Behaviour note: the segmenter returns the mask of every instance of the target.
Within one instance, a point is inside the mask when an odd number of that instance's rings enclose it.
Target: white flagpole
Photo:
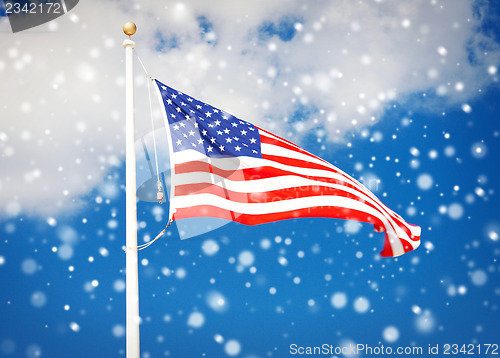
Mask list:
[[[134,103],[133,68],[133,51],[136,43],[129,38],[136,32],[136,25],[132,22],[126,22],[123,27],[124,33],[129,36],[123,43],[126,55],[126,170],[126,358],[140,358],[140,344],[139,325],[140,321],[139,312],[138,269],[137,238],[137,214],[136,181],[135,135]]]

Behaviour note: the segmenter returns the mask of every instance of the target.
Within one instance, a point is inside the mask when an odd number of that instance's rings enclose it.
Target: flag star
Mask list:
[[[221,122],[220,120],[217,120],[214,122],[216,126],[219,126]]]
[[[207,134],[207,130],[203,129],[202,131],[202,135],[206,136]]]
[[[191,143],[193,147],[196,147],[196,144],[195,143]]]
[[[253,153],[256,154],[258,153],[256,150],[252,150]]]
[[[172,100],[170,99],[168,99],[167,102],[167,104],[171,105],[172,104]]]
[[[249,127],[249,130],[253,131],[256,129],[253,127]]]
[[[198,144],[202,144],[203,143],[203,139],[198,139]]]
[[[224,128],[224,133],[227,134],[231,133],[230,132],[230,131],[227,127],[225,130]]]
[[[224,151],[224,146],[220,145],[222,146],[219,147],[220,151]]]
[[[212,152],[213,151],[213,147],[209,146],[207,149],[207,152]]]
[[[234,137],[232,138],[236,141],[239,141],[239,138],[238,137]]]
[[[181,102],[181,106],[186,106],[186,103],[185,102]]]
[[[211,117],[211,114],[213,114],[207,111],[205,114],[207,118]]]
[[[178,147],[180,145],[182,144],[182,140],[179,139],[179,141],[178,139],[176,143]]]
[[[229,143],[233,142],[232,141],[232,139],[228,137],[227,139],[226,137],[226,142]]]
[[[196,121],[194,124],[195,129],[196,127],[197,129],[199,125]]]
[[[208,124],[209,128],[213,128],[214,126],[214,125],[210,123]]]
[[[216,141],[216,140],[213,136],[210,140],[213,145]]]
[[[188,121],[191,117],[190,116],[186,114],[185,117]]]
[[[172,113],[170,113],[170,114],[172,118],[176,118],[176,115]]]
[[[179,125],[184,128],[185,127],[185,123],[181,122],[179,122]]]
[[[194,130],[193,132],[192,130],[188,132],[190,136],[194,136],[195,132],[194,134]]]
[[[176,109],[177,112],[181,112],[182,111],[178,106]]]
[[[255,144],[257,140],[255,138],[251,138],[250,141],[251,144]]]
[[[237,127],[238,125],[238,123],[234,122],[232,124],[233,127]]]
[[[222,131],[217,131],[218,136],[219,135],[222,135],[223,134]]]
[[[220,112],[215,108],[213,108],[213,112],[216,113]]]
[[[167,87],[166,86],[162,86],[162,89],[166,91],[167,89]]]
[[[191,102],[194,100],[191,98],[187,98],[188,101]]]
[[[196,105],[196,107],[198,110],[202,109],[202,106],[200,105]]]
[[[176,124],[173,126],[174,130],[179,130],[179,126]]]
[[[191,114],[194,114],[196,112],[192,109],[189,110]]]
[[[173,94],[172,93],[172,98],[176,99],[177,97],[177,95]]]
[[[187,134],[183,133],[183,136],[186,138],[188,138]]]
[[[240,146],[236,146],[235,149],[236,151],[240,151],[241,149],[241,147]]]
[[[222,118],[226,120],[228,119],[228,118],[225,114]]]
[[[247,133],[247,131],[243,130],[241,132],[242,135],[246,135]]]

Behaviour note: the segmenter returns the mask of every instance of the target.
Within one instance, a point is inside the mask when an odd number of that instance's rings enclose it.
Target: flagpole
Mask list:
[[[126,158],[126,358],[140,358],[140,344],[139,325],[140,321],[139,312],[138,269],[137,238],[137,209],[136,184],[135,130],[134,106],[133,67],[133,50],[135,47],[135,42],[131,40],[130,36],[134,34],[136,30],[136,25],[132,22],[126,22],[123,27],[124,33],[129,36],[122,44],[125,49],[126,59]]]

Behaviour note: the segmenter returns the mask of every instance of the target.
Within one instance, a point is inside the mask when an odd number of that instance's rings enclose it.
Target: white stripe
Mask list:
[[[375,217],[382,221],[391,240],[392,248],[394,255],[404,253],[403,246],[398,237],[407,237],[406,233],[397,226],[396,227],[397,232],[393,231],[386,217],[376,210],[364,203],[351,199],[343,197],[333,196],[309,197],[263,203],[241,203],[228,200],[212,194],[199,194],[195,195],[179,196],[175,197],[175,208],[189,208],[194,206],[203,205],[213,206],[238,213],[253,215],[261,215],[321,206],[333,206],[355,210],[359,210]]]
[[[237,192],[244,193],[250,193],[265,192],[303,186],[325,187],[342,189],[352,193],[358,196],[362,193],[346,186],[332,183],[326,183],[321,181],[290,175],[268,178],[249,180],[245,180],[242,172],[236,170],[235,174],[228,177],[225,177],[206,172],[192,172],[177,174],[178,181],[178,185],[183,184],[193,184],[202,183],[220,185],[224,180],[226,189]]]
[[[309,156],[305,154],[293,150],[287,149],[273,144],[263,143],[262,142],[261,147],[262,154],[269,155],[279,156],[281,157],[301,160],[308,163],[315,163],[327,167],[326,163],[320,160],[316,157]]]
[[[311,153],[295,144],[291,142],[289,142],[280,137],[277,136],[271,133],[269,133],[259,129],[259,134],[262,136],[260,137],[264,136],[278,141],[284,144],[293,146],[294,147],[309,154],[314,156],[315,155]]]
[[[210,157],[210,163],[216,167],[223,170],[232,171],[254,168],[264,166],[268,166],[304,175],[322,177],[343,181],[350,180],[341,175],[327,170],[313,169],[283,164],[271,160],[245,156],[240,156],[238,157],[230,157],[226,158]],[[188,149],[183,151],[174,153],[173,158],[176,165],[179,165],[191,161],[200,161],[208,163],[208,157],[192,149]]]

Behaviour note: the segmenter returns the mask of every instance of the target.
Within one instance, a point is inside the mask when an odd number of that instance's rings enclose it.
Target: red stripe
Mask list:
[[[207,183],[198,183],[194,184],[182,184],[175,187],[175,197],[190,195],[199,194],[212,194],[235,202],[246,203],[250,202],[250,198],[254,195],[246,193],[232,191],[224,188],[219,185]]]
[[[248,225],[256,225],[280,220],[310,217],[322,217],[337,218],[349,220],[355,220],[379,225],[383,226],[382,221],[378,218],[361,211],[334,206],[326,206],[322,207],[314,207],[273,213],[259,214],[245,214],[232,211],[235,217],[234,221]],[[231,220],[230,211],[216,206],[208,205],[197,205],[186,208],[178,208],[174,214],[174,220],[176,220],[193,217],[210,217]]]
[[[229,180],[236,181],[242,181],[255,180],[279,177],[280,176],[293,176],[320,181],[321,182],[337,184],[343,185],[361,192],[360,188],[348,182],[343,181],[327,177],[306,175],[270,166],[264,166],[233,170],[227,170],[221,169],[209,163],[200,161],[191,161],[180,164],[175,164],[175,174],[181,174],[195,172],[200,172],[213,173]]]
[[[261,140],[261,143],[269,144],[277,146],[294,151],[298,152],[319,160],[323,161],[325,161],[320,158],[319,158],[303,149],[293,144],[293,143],[281,141],[277,139],[262,135],[260,136]]]
[[[227,189],[215,184],[203,183],[198,183],[194,184],[184,184],[175,186],[175,197],[199,194],[212,194],[234,202],[255,204],[266,203],[310,197],[334,196],[352,199],[364,203],[380,213],[380,210],[373,204],[365,201],[358,196],[354,194],[341,189],[322,186],[319,185],[315,186],[301,186],[265,192],[258,192],[248,193],[238,192]]]
[[[263,159],[265,159],[279,163],[292,166],[303,168],[311,169],[315,169],[329,171],[335,173],[340,173],[332,167],[316,163],[313,163],[298,159],[293,158],[274,155],[266,154],[262,154]]]
[[[214,206],[206,205],[199,205],[186,208],[178,208],[174,214],[173,219],[176,220],[195,217],[210,217],[224,219],[241,223],[247,225],[254,225],[289,219],[312,217],[321,217],[336,218],[359,221],[373,224],[383,228],[383,224],[380,219],[361,211],[332,206],[324,207],[315,207],[282,212],[258,215],[250,214],[244,214],[231,211]],[[385,233],[384,247],[380,254],[384,257],[394,256],[387,232]],[[412,250],[412,246],[405,240],[400,238],[405,252]]]
[[[267,143],[277,145],[289,149],[302,153],[317,159],[328,164],[331,164],[324,160],[325,159],[320,158],[309,152],[297,145],[283,138],[277,136],[261,128],[255,127],[260,131],[270,136],[270,137],[265,135],[261,135],[261,143]]]

